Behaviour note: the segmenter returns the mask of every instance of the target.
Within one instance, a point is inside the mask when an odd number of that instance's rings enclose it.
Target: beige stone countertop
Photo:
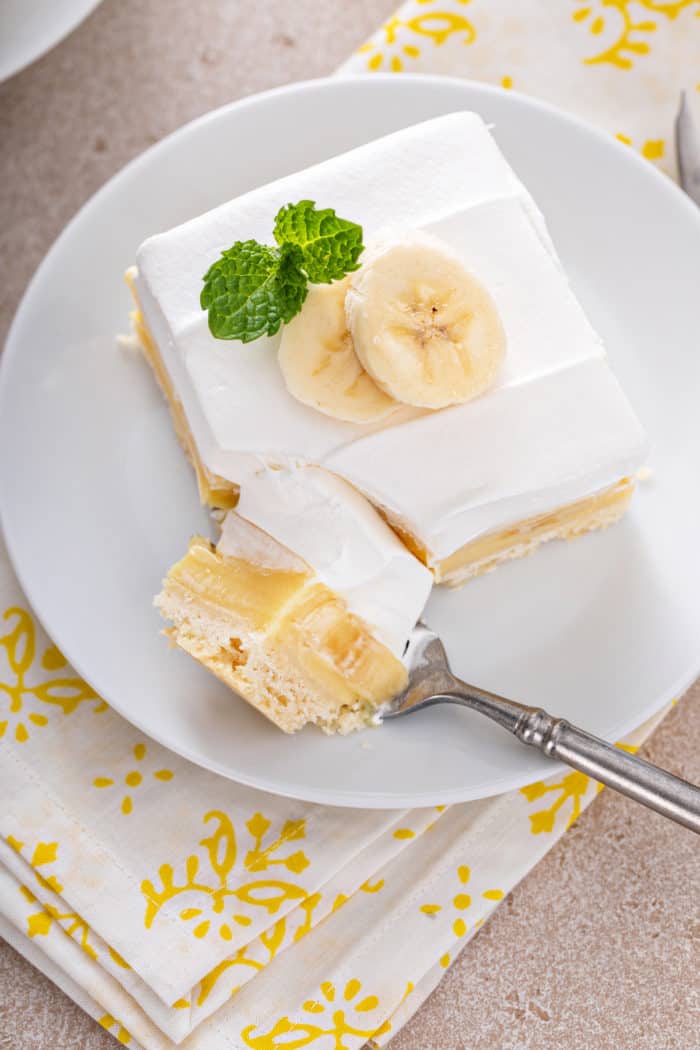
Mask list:
[[[551,852],[498,909],[493,919],[467,947],[434,994],[392,1043],[392,1050],[692,1050],[700,1048],[700,842],[690,833],[606,790]],[[393,8],[394,0],[168,0],[107,0],[56,49],[0,87],[0,222],[3,263],[0,290],[0,336],[3,340],[25,286],[55,237],[88,197],[129,159],[189,119],[231,100],[282,83],[329,74]],[[109,1050],[119,1044],[10,948],[0,941],[0,1049],[13,1050]],[[688,779],[700,782],[700,687],[698,683],[664,721],[642,754]]]

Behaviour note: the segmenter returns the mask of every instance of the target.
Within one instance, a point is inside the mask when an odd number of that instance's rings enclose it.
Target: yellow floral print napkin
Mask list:
[[[418,72],[461,76],[516,90],[544,99],[605,129],[671,174],[675,174],[673,123],[683,88],[700,117],[700,0],[408,0],[343,67],[342,72]]]
[[[335,810],[259,793],[206,772],[163,750],[114,713],[78,678],[37,624],[18,586],[0,541],[0,933],[127,1047],[161,1050],[177,1045],[192,1050],[268,1050],[292,1046],[324,1050],[385,1045],[424,1000],[459,951],[524,874],[530,870],[596,795],[597,786],[576,771],[491,799],[452,807],[398,812]],[[345,66],[343,72],[409,69],[469,76],[538,94],[593,120],[671,172],[671,121],[681,85],[696,90],[700,0],[590,0],[501,0],[411,0]],[[635,748],[659,719],[640,728],[623,746]]]

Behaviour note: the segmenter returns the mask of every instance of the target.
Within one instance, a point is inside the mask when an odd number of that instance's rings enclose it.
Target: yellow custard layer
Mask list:
[[[186,419],[183,407],[176,394],[155,342],[143,318],[134,281],[134,269],[130,269],[124,275],[137,307],[131,316],[133,329],[148,362],[169,406],[175,432],[186,455],[195,470],[201,500],[203,504],[213,508],[230,509],[236,507],[239,491],[238,486],[211,472],[202,462]]]
[[[164,617],[174,625],[168,631],[172,640],[286,732],[293,732],[312,722],[327,732],[345,733],[369,724],[376,708],[404,689],[408,677],[404,666],[373,634],[367,623],[350,613],[344,600],[323,584],[308,570],[263,567],[242,558],[221,556],[205,539],[193,538],[186,556],[169,571],[156,603]]]
[[[618,521],[626,511],[634,492],[634,482],[629,478],[624,478],[615,484],[595,494],[563,506],[554,511],[525,519],[505,529],[482,536],[468,543],[449,557],[430,566],[437,582],[457,587],[470,578],[491,571],[504,561],[524,556],[533,552],[543,543],[553,539],[571,539],[593,530],[604,528]]]
[[[601,491],[548,512],[528,518],[476,538],[463,546],[445,559],[437,559],[405,525],[388,512],[381,511],[387,522],[412,554],[432,571],[436,583],[456,587],[479,575],[489,572],[505,561],[525,556],[535,551],[540,545],[553,539],[572,539],[585,533],[606,527],[618,521],[628,508],[635,486],[633,478],[623,479]]]

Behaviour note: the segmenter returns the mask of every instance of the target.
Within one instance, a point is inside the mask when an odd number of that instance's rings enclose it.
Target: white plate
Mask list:
[[[329,804],[375,807],[418,806],[471,799],[518,787],[555,771],[555,767],[473,713],[438,707],[378,730],[330,740],[313,729],[287,738],[183,654],[169,650],[151,602],[166,568],[183,553],[190,533],[208,528],[190,472],[172,433],[168,415],[146,366],[137,356],[116,348],[114,334],[126,329],[130,302],[121,277],[141,240],[259,184],[411,123],[455,109],[473,108],[493,124],[497,140],[542,207],[577,291],[608,343],[612,363],[651,436],[653,480],[642,487],[625,522],[607,532],[547,548],[454,592],[440,591],[430,601],[426,619],[442,633],[457,673],[483,686],[543,706],[613,741],[629,731],[690,683],[700,668],[700,378],[698,273],[700,213],[675,187],[631,150],[540,103],[483,86],[441,78],[371,77],[300,84],[230,105],[183,128],[130,164],[89,202],[56,242],[29,287],[10,334],[0,378],[0,486],[6,539],[23,586],[43,623],[77,669],[112,706],[148,734],[193,761],[241,782],[274,792]]]
[[[0,0],[0,82],[18,72],[47,52],[77,27],[98,4],[101,0]]]

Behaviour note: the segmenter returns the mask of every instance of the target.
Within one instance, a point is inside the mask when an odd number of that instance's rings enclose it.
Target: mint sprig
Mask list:
[[[338,217],[332,208],[317,210],[313,201],[303,200],[294,205],[287,205],[280,210],[275,219],[274,236],[279,245],[290,243],[299,245],[303,253],[303,267],[310,281],[314,283],[330,283],[357,269],[359,256],[363,248],[362,239],[362,226]]]
[[[273,231],[277,246],[265,245],[253,240],[239,241],[223,252],[206,273],[200,300],[201,308],[207,311],[210,331],[216,338],[249,342],[276,334],[282,323],[286,324],[300,311],[306,297],[309,283],[332,283],[358,267],[358,259],[363,249],[361,226],[338,217],[333,209],[317,210],[313,201],[306,200],[284,206],[277,214]]]
[[[307,293],[307,281],[300,268],[301,251],[297,246],[289,245],[276,249],[251,240],[237,243],[223,253],[206,274],[200,300],[202,308],[208,311],[209,329],[216,338],[249,342],[266,335],[273,335],[300,310]]]

